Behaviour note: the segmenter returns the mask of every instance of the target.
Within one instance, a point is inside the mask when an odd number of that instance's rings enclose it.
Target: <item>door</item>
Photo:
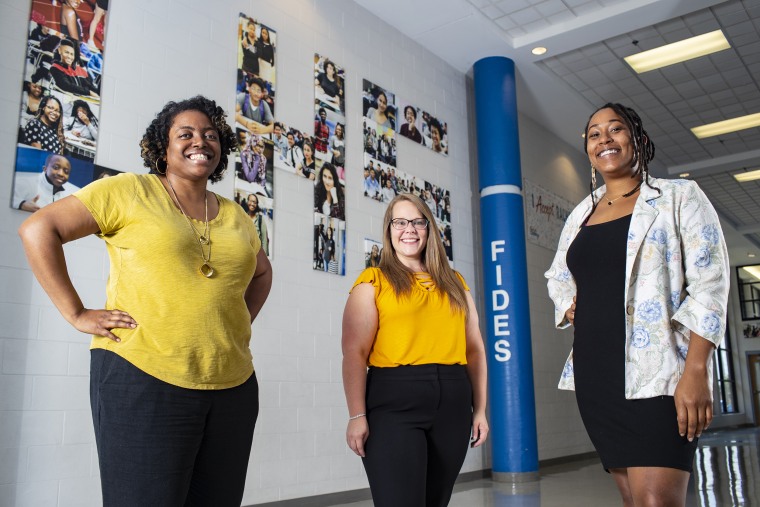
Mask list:
[[[753,408],[754,423],[756,426],[760,426],[760,353],[748,354],[748,370],[750,374],[751,392],[752,392]]]

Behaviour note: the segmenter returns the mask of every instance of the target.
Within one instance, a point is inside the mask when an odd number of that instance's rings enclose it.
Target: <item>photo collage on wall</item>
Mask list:
[[[396,154],[396,132],[399,110],[396,105],[396,95],[364,79],[363,84],[363,126],[364,148],[363,190],[365,196],[383,203],[388,203],[399,193],[412,193],[422,198],[430,209],[441,232],[441,236],[449,262],[453,261],[452,244],[450,192],[432,183],[398,169]],[[420,145],[426,143],[425,128],[434,130],[431,139],[435,139],[438,147],[444,139],[440,131],[444,129],[437,120],[403,101],[408,118],[400,130],[407,137],[416,138],[415,131],[418,135]],[[426,118],[425,122],[419,118]]]
[[[32,212],[70,194],[104,174],[104,169],[94,164],[98,138],[100,106],[100,90],[105,42],[105,24],[107,16],[107,2],[56,2],[33,0],[31,8],[24,73],[13,191],[11,202],[13,208]]]
[[[307,173],[314,181],[314,235],[313,268],[334,274],[345,275],[345,234],[346,228],[345,205],[345,134],[346,130],[344,84],[344,69],[325,56],[314,54],[315,97],[314,106],[314,133],[311,147],[305,144],[303,148],[304,154],[313,147],[313,168]],[[302,175],[307,175],[305,170]]]
[[[383,248],[382,242],[366,238],[364,240],[364,268],[379,267],[380,259]]]
[[[398,111],[402,116],[396,123],[397,130],[400,135],[414,142],[422,145],[437,153],[448,156],[448,132],[447,123],[422,110],[408,101],[400,98],[398,100]]]
[[[273,251],[273,217],[274,211],[273,186],[275,160],[280,153],[275,144],[282,139],[282,131],[277,127],[274,119],[275,109],[276,73],[275,60],[277,37],[276,31],[241,12],[238,22],[238,58],[235,107],[235,126],[238,148],[235,158],[235,201],[239,203],[252,219],[260,238],[263,251],[271,259]]]

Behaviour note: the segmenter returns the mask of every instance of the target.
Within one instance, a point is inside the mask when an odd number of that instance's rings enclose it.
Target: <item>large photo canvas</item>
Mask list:
[[[100,93],[105,43],[105,23],[107,16],[107,2],[84,2],[76,0],[57,2],[34,0],[31,5],[17,138],[18,142],[13,192],[11,206],[17,209],[33,212],[43,206],[61,198],[93,180],[95,172],[94,162],[97,150],[101,98]]]

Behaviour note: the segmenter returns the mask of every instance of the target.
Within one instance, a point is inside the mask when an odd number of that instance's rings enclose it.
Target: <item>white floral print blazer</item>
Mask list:
[[[625,395],[627,399],[648,398],[663,395],[673,395],[683,371],[691,331],[718,345],[725,334],[729,279],[729,262],[727,250],[717,214],[705,195],[694,181],[650,178],[650,186],[643,184],[635,205],[628,234],[625,285],[626,344],[625,349]],[[555,305],[555,325],[560,329],[570,325],[565,316],[576,293],[576,284],[566,264],[566,252],[593,206],[589,195],[568,217],[560,238],[557,252],[550,269],[546,272],[549,294]],[[574,390],[573,355],[571,351],[562,373],[558,388]],[[604,186],[596,191],[597,202],[605,190]],[[712,389],[712,362],[707,376]]]

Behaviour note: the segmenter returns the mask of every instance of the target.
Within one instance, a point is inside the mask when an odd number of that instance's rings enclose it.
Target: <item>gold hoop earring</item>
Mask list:
[[[159,169],[159,162],[163,159],[157,159],[155,163],[156,172],[160,175],[165,175],[166,173],[166,164],[163,172]]]
[[[592,172],[591,178],[592,186],[592,190],[595,190],[597,185],[596,176],[596,170],[594,166],[592,164],[591,166],[591,174]]]

